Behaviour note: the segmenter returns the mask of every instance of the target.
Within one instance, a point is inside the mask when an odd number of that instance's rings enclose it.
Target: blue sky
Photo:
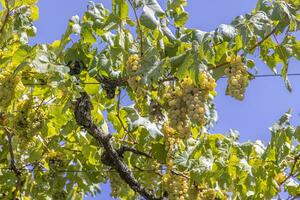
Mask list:
[[[219,116],[219,121],[213,132],[225,133],[230,129],[237,129],[241,134],[241,141],[254,140],[260,139],[266,144],[271,136],[268,129],[280,116],[290,108],[293,108],[293,114],[292,123],[296,125],[299,124],[300,106],[300,76],[289,77],[293,87],[293,91],[291,94],[286,90],[282,79],[278,77],[260,78],[253,80],[247,90],[245,100],[242,102],[237,101],[230,97],[224,95],[226,84],[226,79],[219,81],[217,89],[218,95],[215,100]],[[206,31],[210,31],[216,28],[220,24],[225,23],[230,23],[235,16],[241,15],[251,11],[255,7],[256,1],[254,0],[243,1],[239,0],[188,0],[188,5],[187,10],[190,14],[190,19],[188,22],[188,26]],[[38,30],[36,38],[32,42],[46,43],[60,38],[66,27],[70,17],[77,14],[81,16],[86,8],[88,0],[40,0],[40,20],[35,24]],[[271,72],[264,63],[255,58],[259,73],[264,74],[270,74]],[[95,199],[101,199],[110,200],[108,186],[103,186],[103,193]],[[290,66],[290,72],[296,72],[300,73],[299,65],[299,61],[292,60]],[[110,0],[98,1],[109,7],[111,2]],[[90,196],[85,199],[93,199]]]

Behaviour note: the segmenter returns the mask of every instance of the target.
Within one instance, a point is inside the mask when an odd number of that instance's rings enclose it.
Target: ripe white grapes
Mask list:
[[[163,97],[165,104],[166,110],[168,114],[169,120],[169,126],[176,130],[178,137],[183,138],[189,137],[190,129],[189,122],[202,126],[206,124],[205,112],[206,114],[205,105],[209,100],[209,94],[214,93],[215,91],[216,84],[215,80],[206,73],[202,72],[199,77],[199,85],[194,84],[191,78],[187,77],[180,81],[178,85],[174,88],[169,88],[167,92]]]
[[[239,100],[243,100],[244,98],[246,88],[248,85],[248,77],[247,68],[242,61],[242,59],[239,55],[237,56],[227,56],[226,61],[230,63],[229,67],[225,69],[225,73],[228,78],[227,85],[228,83],[227,90],[227,94]]]
[[[12,73],[8,71],[4,71],[0,73],[0,110],[4,109],[5,110],[11,103],[15,96],[15,90],[19,81],[18,77],[14,77]]]
[[[129,75],[135,73],[140,67],[140,57],[136,54],[132,54],[134,55],[130,55],[126,63],[126,68],[127,72]],[[139,76],[130,76],[127,81],[130,87],[133,91],[137,91],[138,88],[138,84],[141,79],[141,77]]]
[[[163,183],[165,191],[168,193],[168,199],[171,200],[185,200],[189,199],[189,183],[187,178],[182,176],[178,174],[175,174],[170,171],[168,171],[163,177]]]

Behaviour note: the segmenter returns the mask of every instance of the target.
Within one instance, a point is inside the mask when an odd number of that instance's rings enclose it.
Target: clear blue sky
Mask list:
[[[219,81],[217,89],[218,95],[215,100],[219,116],[219,121],[213,132],[227,133],[230,128],[240,131],[241,135],[241,141],[254,140],[262,140],[265,144],[269,141],[270,135],[268,128],[285,112],[290,108],[294,109],[292,121],[295,125],[300,124],[300,76],[290,77],[294,92],[290,93],[285,89],[282,79],[278,77],[260,78],[253,80],[247,90],[245,100],[242,102],[237,101],[230,97],[224,95],[226,84],[226,80]],[[244,14],[252,10],[255,6],[257,0],[240,1],[242,0],[188,0],[188,5],[187,10],[190,14],[189,27],[208,31],[212,30],[222,23],[230,23],[232,19],[236,16]],[[70,17],[78,13],[80,17],[86,8],[88,0],[40,0],[40,20],[35,24],[38,30],[36,38],[31,43],[40,42],[46,43],[60,38],[66,27]],[[261,74],[272,73],[263,63],[256,59],[257,66]],[[110,200],[109,193],[109,188],[107,185],[102,188],[104,192],[95,199],[100,199]],[[299,66],[300,62],[293,59],[290,66],[290,72],[300,72]],[[104,0],[96,2],[102,2],[105,6],[110,7],[111,0]],[[86,199],[94,199],[88,196]],[[300,38],[300,34],[296,35]]]

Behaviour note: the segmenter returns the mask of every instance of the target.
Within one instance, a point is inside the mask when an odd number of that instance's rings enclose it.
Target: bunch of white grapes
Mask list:
[[[14,77],[12,73],[8,71],[2,71],[4,72],[0,72],[0,110],[5,109],[10,105],[15,96],[15,90],[18,84],[19,80],[19,78],[18,77]]]
[[[23,140],[24,144],[26,144],[28,140],[29,140],[38,133],[41,132],[46,125],[46,116],[44,110],[40,108],[34,106],[32,98],[28,98],[30,99],[20,101],[16,106],[17,110],[15,117],[13,119],[13,124],[14,130],[16,130],[18,136]]]
[[[172,171],[167,171],[166,175],[165,173],[162,179],[163,183],[164,189],[168,194],[168,199],[171,200],[185,200],[189,199],[189,183],[187,177],[181,176],[183,175],[173,173]]]
[[[243,100],[244,98],[246,88],[248,85],[248,81],[249,81],[248,77],[247,68],[242,61],[242,60],[241,56],[237,55],[239,56],[227,56],[226,61],[230,63],[230,66],[225,69],[225,73],[228,78],[227,85],[228,83],[227,90],[227,94],[239,100]]]
[[[137,72],[140,67],[141,67],[140,62],[141,62],[140,58],[137,54],[133,54],[129,56],[127,61],[126,64],[126,69],[128,74],[131,75],[136,72]],[[129,76],[127,80],[127,81],[129,85],[132,89],[132,90],[136,91],[138,88],[138,84],[141,79],[141,77],[139,76]]]
[[[180,81],[178,85],[173,89],[169,89],[163,97],[166,105],[166,110],[168,114],[170,126],[171,127],[178,131],[179,136],[182,138],[189,136],[190,130],[189,122],[202,126],[206,124],[205,111],[205,105],[210,99],[210,94],[215,92],[216,83],[214,79],[206,73],[202,72],[199,77],[199,85],[194,84],[191,78],[187,77]]]

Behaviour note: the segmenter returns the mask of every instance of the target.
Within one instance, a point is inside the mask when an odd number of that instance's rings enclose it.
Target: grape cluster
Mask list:
[[[4,72],[0,73],[0,111],[2,106],[3,109],[7,109],[13,99],[14,99],[15,95],[15,90],[19,81],[18,77],[14,77],[12,73],[8,71],[2,71]]]
[[[200,74],[199,81],[199,86],[194,84],[191,78],[187,77],[180,81],[180,83],[173,89],[169,89],[163,98],[166,105],[166,109],[170,120],[170,126],[176,130],[180,133],[179,137],[184,138],[188,136],[190,131],[189,122],[202,126],[206,124],[205,113],[205,105],[210,99],[210,94],[214,92],[216,85],[215,80],[206,73],[204,72]]]
[[[179,140],[181,140],[177,137],[174,137],[175,135],[176,130],[171,127],[167,122],[163,127],[163,132],[165,136],[165,146],[167,153],[166,161],[167,160],[166,166],[167,168],[166,173],[162,178],[162,182],[164,190],[166,191],[168,195],[168,199],[173,200],[182,200],[189,199],[188,192],[188,180],[184,177],[173,173],[172,171],[174,167],[173,157],[178,148]]]
[[[206,199],[211,199],[213,200],[217,198],[217,194],[216,190],[212,189],[206,189],[202,190],[199,194],[198,200],[199,198],[199,200]]]
[[[189,199],[189,195],[188,190],[189,192],[189,186],[188,179],[178,174],[175,174],[171,172],[167,172],[163,177],[163,185],[165,186],[164,188],[168,194],[168,199],[171,200],[185,200]]]
[[[248,85],[248,77],[247,68],[242,61],[242,60],[241,56],[237,55],[239,56],[227,56],[226,61],[230,63],[229,67],[225,69],[225,73],[228,78],[227,94],[239,100],[243,100],[246,88]]]
[[[22,101],[17,105],[17,109],[18,111],[16,115],[13,119],[14,119],[14,121],[13,125],[18,134],[18,136],[26,141],[32,138],[36,133],[41,131],[46,124],[45,121],[45,115],[43,110],[41,109],[35,109],[34,107],[32,98],[29,98],[29,99]]]
[[[171,127],[169,123],[165,123],[162,130],[163,130],[165,142],[165,149],[167,153],[167,157],[166,158],[167,162],[167,166],[170,168],[172,168],[174,164],[173,163],[173,156],[176,151],[177,147],[177,144],[181,141],[179,141],[180,139],[174,134],[176,134],[176,130]]]
[[[127,72],[129,75],[135,73],[140,67],[140,57],[136,54],[132,54],[134,55],[130,55],[126,63],[126,68]],[[132,89],[132,90],[136,91],[138,88],[138,84],[141,79],[141,77],[136,75],[137,76],[130,76],[127,81],[129,85]]]
[[[64,154],[59,152],[52,151],[48,152],[48,153],[46,157],[46,160],[50,168],[50,169],[55,170],[63,168],[65,166],[64,159]]]
[[[223,192],[223,191],[218,190],[211,188],[204,188],[196,185],[192,185],[194,186],[189,189],[189,195],[190,199],[201,200],[216,200],[227,199]]]
[[[141,61],[139,56],[137,54],[133,54],[129,56],[127,61],[126,64],[126,69],[127,69],[129,73],[136,72],[140,67],[140,61]]]

